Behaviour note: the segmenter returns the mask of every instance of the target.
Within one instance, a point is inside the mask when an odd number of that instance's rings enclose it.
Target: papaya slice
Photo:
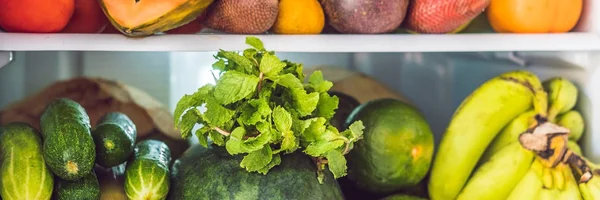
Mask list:
[[[192,21],[202,14],[207,7],[212,4],[214,0],[99,0],[101,6],[104,12],[114,27],[122,33],[128,36],[146,36],[161,32],[167,31],[184,25]]]

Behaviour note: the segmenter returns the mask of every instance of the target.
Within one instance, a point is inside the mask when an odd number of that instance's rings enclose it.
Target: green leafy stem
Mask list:
[[[175,125],[181,132],[183,138],[189,138],[192,134],[192,130],[197,124],[202,126],[194,132],[202,146],[209,146],[209,141],[218,146],[225,146],[229,154],[234,155],[240,154],[244,156],[239,166],[250,172],[265,174],[274,167],[280,164],[282,155],[293,153],[299,150],[312,157],[317,165],[318,180],[322,182],[326,165],[336,179],[346,175],[346,160],[344,155],[351,151],[354,143],[362,138],[363,125],[361,121],[354,122],[344,131],[340,132],[328,122],[334,115],[339,103],[338,97],[329,95],[328,91],[333,86],[332,82],[324,80],[321,71],[314,72],[304,83],[303,65],[285,60],[281,61],[274,52],[265,50],[262,42],[256,37],[246,37],[246,43],[253,47],[245,50],[241,56],[238,52],[220,50],[215,57],[216,61],[212,67],[220,73],[215,85],[207,84],[201,87],[194,94],[182,96],[175,109]],[[205,107],[206,111],[200,112],[200,107]]]

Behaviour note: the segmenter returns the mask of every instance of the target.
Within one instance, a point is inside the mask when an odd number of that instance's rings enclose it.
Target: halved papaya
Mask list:
[[[170,30],[186,24],[197,18],[214,0],[99,0],[101,7],[108,18],[117,30],[128,36],[146,36]]]

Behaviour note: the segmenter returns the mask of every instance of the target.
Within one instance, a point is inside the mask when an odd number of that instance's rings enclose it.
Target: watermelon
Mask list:
[[[246,200],[271,199],[291,200],[296,199],[325,199],[329,200],[344,199],[338,184],[329,171],[325,169],[325,178],[322,184],[317,180],[316,166],[311,159],[304,154],[298,152],[281,156],[281,164],[271,169],[266,175],[248,172],[239,166],[242,156],[232,156],[222,147],[216,147],[210,146],[206,148],[196,144],[186,151],[173,165],[171,171],[171,189],[167,199],[175,200],[192,199],[242,199]]]

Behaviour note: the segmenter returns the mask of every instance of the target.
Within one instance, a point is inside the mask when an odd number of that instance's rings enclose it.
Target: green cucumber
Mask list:
[[[47,200],[51,198],[53,188],[54,184],[53,175],[46,165],[44,159],[42,152],[42,142],[39,134],[29,125],[17,122],[8,124],[0,129],[0,171],[1,179],[0,186],[2,199],[9,200],[33,199],[40,200]]]
[[[144,140],[135,145],[134,155],[127,164],[125,172],[125,191],[129,199],[142,199],[146,200],[165,199],[168,193],[170,184],[169,175],[169,165],[171,161],[171,157],[169,148],[164,142],[156,140]]]
[[[89,174],[94,166],[95,158],[95,145],[91,133],[90,119],[83,107],[76,102],[65,98],[61,98],[50,102],[42,114],[40,124],[42,132],[44,136],[43,152],[46,163],[55,175],[65,180],[73,181],[81,178]]]
[[[69,181],[61,179],[58,176],[55,180],[55,187],[53,197],[54,200],[99,200],[101,195],[99,183],[98,179],[95,173],[93,171],[82,178],[75,181]]]
[[[95,129],[92,133],[96,148],[96,163],[103,167],[108,168],[116,166],[125,162],[131,155],[133,151],[136,137],[137,137],[136,127],[129,117],[122,113],[116,112],[112,112],[103,116],[99,121]]]

